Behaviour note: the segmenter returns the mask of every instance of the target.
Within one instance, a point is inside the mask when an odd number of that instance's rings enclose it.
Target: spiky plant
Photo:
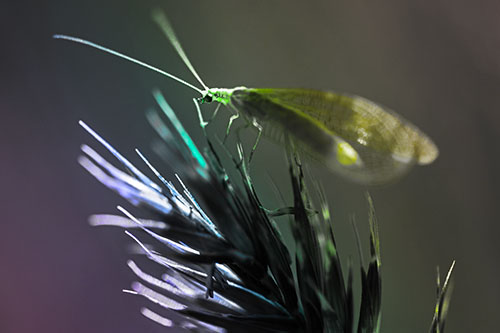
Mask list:
[[[113,166],[87,145],[83,145],[79,163],[102,183],[122,196],[135,206],[143,208],[145,217],[136,217],[122,207],[117,207],[125,216],[107,215],[95,215],[90,218],[91,225],[110,225],[123,227],[137,245],[137,253],[158,264],[160,274],[146,273],[135,261],[129,260],[128,265],[141,282],[134,282],[131,289],[124,292],[143,296],[157,305],[155,310],[143,307],[142,314],[164,326],[183,328],[198,332],[352,332],[357,326],[357,332],[379,332],[381,320],[381,264],[378,231],[372,200],[368,195],[370,238],[370,261],[367,267],[361,267],[361,298],[358,317],[355,321],[352,283],[353,275],[351,267],[347,269],[346,279],[340,262],[326,198],[318,185],[313,188],[320,204],[313,204],[298,155],[290,143],[287,147],[288,166],[293,194],[293,205],[271,212],[265,209],[252,184],[242,146],[237,142],[237,156],[230,155],[232,162],[224,164],[214,148],[214,144],[207,136],[206,148],[202,153],[193,142],[161,94],[157,91],[153,94],[170,123],[168,127],[156,111],[148,111],[147,117],[152,126],[163,140],[163,146],[156,146],[157,150],[170,161],[171,167],[177,172],[175,181],[166,180],[137,149],[139,155],[156,178],[156,182],[141,172],[87,125],[81,122],[84,128],[121,162],[127,173]],[[453,265],[442,288],[438,282],[438,299],[430,332],[443,332],[450,292],[448,283]],[[273,219],[280,215],[288,215],[295,244],[285,244]],[[226,168],[236,170],[236,177],[230,177]],[[205,125],[199,113],[203,130]]]

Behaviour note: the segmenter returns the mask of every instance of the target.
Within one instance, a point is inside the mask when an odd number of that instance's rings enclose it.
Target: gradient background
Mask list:
[[[0,7],[1,212],[0,332],[164,332],[163,328],[142,317],[137,309],[147,301],[120,293],[122,288],[128,287],[134,275],[125,266],[127,237],[116,229],[91,229],[85,220],[92,213],[115,212],[114,207],[124,202],[88,175],[76,162],[81,142],[97,146],[76,122],[83,118],[134,162],[139,162],[132,149],[138,147],[151,156],[149,145],[153,137],[142,112],[154,104],[150,92],[153,87],[160,87],[194,138],[202,141],[191,99],[193,92],[142,68],[84,47],[50,39],[53,33],[64,33],[89,38],[195,81],[150,19],[150,9],[159,5],[166,10],[189,57],[208,85],[231,87],[243,84],[250,87],[304,87],[353,92],[389,106],[427,132],[440,147],[441,157],[431,166],[416,168],[397,184],[371,189],[380,222],[383,268],[383,332],[426,332],[430,324],[435,298],[435,266],[440,265],[443,271],[456,259],[455,289],[448,320],[448,332],[496,332],[500,305],[498,220],[500,93],[500,5],[499,1],[359,1],[145,1],[57,1],[3,1]],[[325,184],[332,206],[341,255],[356,255],[348,217],[355,212],[366,244],[364,189],[336,177],[320,167],[312,166],[312,173]],[[281,149],[267,142],[258,147],[253,169],[258,190],[272,207],[274,198],[266,189],[267,172],[287,189]],[[228,114],[224,112],[210,131],[220,133]]]

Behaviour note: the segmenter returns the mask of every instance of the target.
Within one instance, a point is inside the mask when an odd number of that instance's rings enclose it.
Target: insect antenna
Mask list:
[[[180,57],[188,68],[196,78],[201,85],[207,90],[209,89],[204,83],[192,65],[190,61],[184,51],[174,31],[170,22],[164,12],[158,9],[155,9],[152,14],[153,19],[158,25],[167,38],[173,46]]]
[[[64,35],[57,34],[52,36],[55,39],[60,39],[69,41],[81,44],[86,45],[121,58],[149,69],[172,79],[198,92],[202,95],[204,95],[203,91],[195,86],[171,74],[153,66],[143,62],[121,53],[100,45],[80,38]],[[206,90],[206,87],[203,83],[203,85]]]

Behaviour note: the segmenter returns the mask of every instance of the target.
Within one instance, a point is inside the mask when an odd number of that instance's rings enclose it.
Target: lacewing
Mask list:
[[[332,170],[356,182],[366,184],[377,184],[389,182],[405,173],[415,164],[425,165],[434,161],[438,155],[438,149],[431,139],[412,124],[391,110],[364,98],[353,95],[307,89],[265,88],[254,88],[238,87],[230,89],[220,88],[208,88],[201,79],[190,62],[180,44],[166,16],[161,11],[155,11],[153,17],[186,65],[201,85],[201,89],[167,72],[118,52],[86,40],[64,35],[53,35],[57,39],[63,39],[87,45],[133,62],[170,78],[200,93],[201,97],[195,100],[200,104],[216,102],[228,106],[234,113],[229,120],[226,137],[234,120],[241,116],[249,124],[258,130],[257,140],[252,150],[252,155],[261,135],[282,144],[291,143],[313,159],[322,163]],[[202,121],[202,126],[207,124]]]

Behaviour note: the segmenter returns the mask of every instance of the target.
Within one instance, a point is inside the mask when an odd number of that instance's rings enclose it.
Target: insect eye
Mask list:
[[[206,95],[203,99],[205,103],[210,103],[214,100],[213,99],[212,95]]]

